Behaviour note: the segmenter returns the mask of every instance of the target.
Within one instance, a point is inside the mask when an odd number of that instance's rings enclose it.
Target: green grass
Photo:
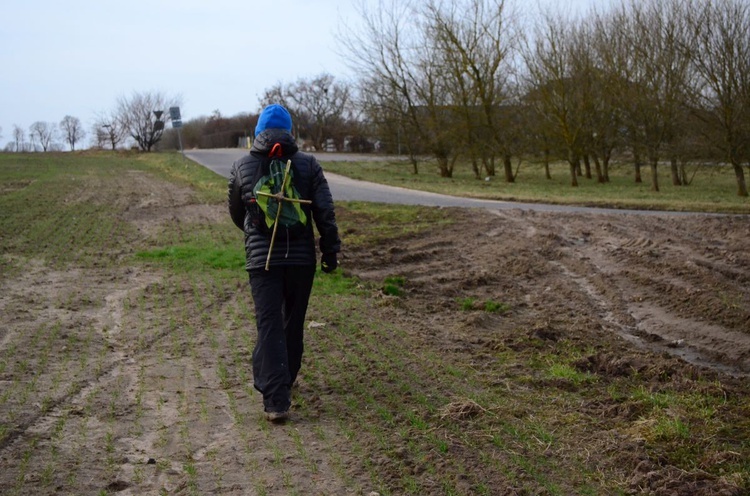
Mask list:
[[[387,295],[394,296],[404,296],[404,291],[403,287],[406,281],[404,277],[400,276],[389,276],[384,279],[383,288],[383,293]]]
[[[147,170],[162,178],[180,185],[192,187],[198,201],[208,203],[213,203],[226,201],[226,181],[218,176],[212,171],[189,160],[183,160],[180,155],[173,153],[153,153],[149,154],[136,154],[135,159],[137,163]]]
[[[380,162],[324,162],[325,170],[362,180],[451,195],[486,199],[636,209],[738,213],[750,213],[750,199],[737,196],[736,178],[732,169],[724,166],[688,166],[689,177],[697,170],[690,186],[673,186],[668,165],[659,167],[659,192],[652,192],[649,167],[642,167],[642,183],[635,183],[634,166],[624,163],[610,165],[610,183],[600,184],[594,179],[578,178],[579,186],[572,188],[568,164],[559,161],[550,166],[552,179],[546,180],[542,164],[530,162],[523,163],[514,183],[506,183],[501,169],[490,181],[476,179],[468,164],[457,163],[452,178],[442,178],[437,174],[435,165],[429,161],[423,162],[419,174],[413,175],[411,165],[404,161]],[[746,171],[746,181],[750,184],[750,171]]]
[[[459,308],[463,311],[483,310],[488,313],[497,313],[502,314],[507,312],[510,310],[510,306],[505,303],[492,300],[487,300],[481,303],[476,297],[466,297],[458,300]]]
[[[462,311],[470,311],[475,309],[476,303],[477,302],[476,298],[471,297],[467,297],[459,300],[459,305]]]
[[[347,246],[357,246],[366,243],[377,243],[397,237],[402,237],[428,229],[437,229],[446,228],[452,224],[450,216],[444,209],[363,202],[342,202],[338,204],[346,208],[341,213],[337,212],[337,216],[342,234],[346,239]],[[357,219],[350,223],[349,219]]]
[[[491,300],[489,300],[484,303],[484,310],[489,313],[507,313],[510,309],[510,305],[502,302],[498,302]]]
[[[570,382],[576,385],[578,385],[596,380],[596,377],[591,374],[579,371],[574,367],[568,364],[560,363],[553,363],[550,364],[547,372],[549,377],[555,379],[559,379]]]
[[[135,253],[137,258],[159,262],[167,265],[174,269],[189,271],[201,270],[228,269],[236,271],[244,268],[245,260],[245,255],[243,250],[229,246],[219,247],[197,243],[192,245],[172,246]]]

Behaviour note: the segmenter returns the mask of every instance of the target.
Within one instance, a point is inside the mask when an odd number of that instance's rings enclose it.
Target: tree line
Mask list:
[[[437,163],[440,176],[451,177],[456,164],[468,163],[477,178],[501,174],[507,182],[514,182],[522,159],[541,160],[548,176],[550,162],[561,159],[569,164],[571,184],[576,187],[581,176],[607,183],[611,160],[616,156],[631,159],[638,183],[649,173],[653,191],[659,191],[658,167],[669,166],[673,185],[689,185],[692,178],[688,165],[697,162],[727,163],[735,172],[738,195],[749,196],[742,166],[750,164],[750,4],[745,0],[623,0],[605,9],[574,17],[553,9],[527,19],[520,4],[509,0],[437,0],[405,1],[381,0],[376,4],[360,2],[360,22],[344,26],[338,36],[340,51],[357,78],[344,82],[327,73],[267,88],[257,109],[275,101],[283,104],[292,112],[296,135],[307,149],[406,154],[416,174],[426,156]],[[96,146],[115,149],[131,142],[147,152],[155,147],[178,148],[177,132],[165,125],[169,115],[155,115],[153,109],[167,109],[181,101],[160,93],[144,92],[121,98],[113,111],[100,115],[90,131]],[[183,123],[180,137],[185,148],[233,147],[251,140],[258,113],[245,113],[226,118],[219,111]],[[36,122],[29,131],[38,147],[50,146],[49,126]],[[65,131],[71,150],[84,134]],[[7,146],[19,149],[18,137]]]
[[[750,166],[750,4],[745,0],[625,0],[604,10],[573,17],[552,9],[532,19],[523,18],[520,6],[508,0],[433,0],[406,2],[381,0],[377,5],[359,4],[361,23],[349,25],[339,35],[341,51],[358,78],[344,83],[327,74],[267,88],[259,105],[282,102],[294,116],[295,134],[312,150],[378,151],[408,155],[415,174],[425,156],[437,162],[440,176],[451,177],[457,163],[469,163],[477,178],[501,174],[507,182],[514,182],[521,159],[541,160],[548,176],[551,160],[565,160],[569,165],[571,185],[577,186],[581,175],[607,184],[611,160],[615,155],[632,159],[636,182],[643,182],[643,169],[649,172],[653,191],[660,190],[658,168],[667,163],[675,186],[689,185],[693,178],[687,165],[697,162],[723,162],[734,168],[739,196],[748,196],[743,164]],[[186,146],[233,146],[242,136],[251,138],[257,115],[249,114],[226,118],[218,113],[189,123],[183,129]]]
[[[36,121],[29,127],[28,132],[20,126],[14,124],[12,139],[5,146],[5,152],[48,151],[59,151],[63,149],[63,143],[68,145],[71,151],[85,139],[86,133],[81,122],[77,117],[66,115],[59,124],[42,121]]]
[[[180,97],[170,97],[161,92],[147,92],[134,92],[119,98],[114,109],[98,114],[88,133],[78,117],[67,115],[58,123],[42,121],[34,122],[27,131],[19,125],[14,125],[12,139],[6,144],[4,151],[9,152],[62,151],[67,146],[72,151],[82,144],[87,135],[91,138],[91,145],[97,148],[110,148],[114,150],[132,143],[140,150],[151,151],[161,140],[167,128],[166,124],[169,120],[169,114],[165,111],[171,106],[179,106]]]
[[[281,103],[289,110],[293,117],[294,132],[304,149],[313,150],[372,152],[375,146],[371,127],[366,124],[367,118],[358,112],[358,104],[355,94],[356,88],[353,84],[338,80],[331,74],[324,73],[308,78],[302,78],[290,83],[280,82],[265,90],[259,101],[259,110],[271,103]],[[258,117],[258,113],[244,113],[229,117],[223,116],[217,109],[210,116],[193,119],[185,123],[181,129],[181,139],[186,148],[236,147],[241,142],[251,142]],[[174,130],[170,130],[165,137],[164,146],[176,148],[179,140]]]
[[[565,16],[559,11],[547,11],[531,22],[522,18],[518,5],[502,0],[429,0],[421,2],[381,2],[372,8],[360,7],[363,23],[343,33],[340,39],[358,76],[361,111],[374,129],[373,134],[409,154],[416,173],[420,156],[429,155],[438,162],[440,176],[451,177],[458,158],[470,163],[477,177],[495,175],[496,163],[509,183],[515,180],[514,158],[536,156],[548,166],[550,159],[562,159],[569,163],[571,184],[576,187],[581,173],[607,183],[610,160],[615,152],[631,156],[640,182],[642,165],[650,170],[652,189],[659,191],[657,170],[661,163],[669,163],[673,185],[686,185],[691,181],[685,166],[689,161],[711,160],[729,163],[736,174],[738,195],[748,196],[742,164],[750,164],[750,6],[746,0],[626,0],[603,11],[592,11],[580,17]]]

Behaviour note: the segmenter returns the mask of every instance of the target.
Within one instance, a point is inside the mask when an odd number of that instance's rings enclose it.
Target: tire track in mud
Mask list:
[[[260,410],[260,401],[250,386],[230,377],[230,383],[222,384],[219,379],[220,361],[235,352],[224,334],[217,331],[219,354],[209,345],[207,334],[195,329],[193,337],[181,336],[185,329],[166,326],[165,301],[153,301],[140,310],[151,320],[145,324],[132,321],[140,318],[137,309],[123,310],[123,301],[144,291],[159,299],[164,299],[158,293],[183,293],[186,299],[191,297],[192,288],[168,288],[159,280],[148,278],[126,288],[117,287],[101,298],[103,304],[92,324],[109,345],[99,372],[71,385],[42,412],[21,414],[22,420],[9,430],[0,444],[0,458],[9,461],[6,467],[11,474],[17,471],[21,454],[33,442],[36,471],[41,472],[47,449],[55,443],[52,433],[61,418],[67,419],[66,437],[75,437],[71,430],[88,432],[85,438],[73,441],[79,453],[86,453],[87,463],[76,470],[79,480],[76,490],[99,491],[108,483],[119,491],[156,491],[160,487],[179,492],[194,482],[202,492],[210,492],[220,485],[226,490],[248,489],[247,480],[257,480],[259,494],[269,488],[281,489],[278,481],[283,473],[295,487],[317,493],[344,493],[347,485],[335,478],[308,478],[311,463],[320,469],[332,466],[330,449],[315,436],[321,432],[330,439],[341,434],[317,422],[293,421],[290,428],[258,428],[266,425]],[[117,479],[104,481],[105,429],[115,444]],[[190,307],[196,307],[194,317],[209,309],[212,314],[223,313],[222,308],[237,302],[210,298],[203,302],[189,302]],[[174,466],[165,470],[150,468],[146,480],[134,485],[136,471],[143,471],[149,458],[162,462],[170,460]],[[115,422],[105,420],[108,399],[114,390],[119,391]],[[200,479],[193,481],[181,465],[183,458],[193,465]],[[142,398],[136,398],[139,379],[148,382]],[[134,334],[140,325],[146,325],[146,338],[139,340]],[[135,427],[136,407],[146,412]],[[250,367],[249,351],[242,355],[243,366]],[[89,281],[89,291],[103,291],[93,281]],[[184,444],[182,436],[189,429],[189,444]],[[0,487],[12,483],[0,477]],[[304,448],[305,458],[293,455]],[[249,294],[240,293],[240,298],[249,298]],[[189,325],[201,325],[198,320]]]
[[[52,400],[42,412],[25,415],[22,421],[8,431],[0,443],[0,455],[28,432],[44,432],[50,428],[56,419],[62,415],[65,405],[81,404],[80,400],[102,385],[113,379],[116,370],[128,361],[125,351],[115,351],[116,338],[122,327],[122,304],[128,296],[143,289],[158,280],[155,276],[147,274],[129,279],[129,284],[126,288],[115,287],[110,289],[98,287],[94,281],[89,281],[88,290],[91,293],[105,292],[103,309],[92,314],[96,334],[100,336],[110,350],[106,355],[108,360],[94,377],[76,381],[67,388],[64,394]],[[35,278],[53,279],[57,277],[65,279],[67,275],[51,273],[42,273],[43,266],[36,267],[13,285],[20,287],[36,286]],[[0,349],[4,349],[13,336],[12,330],[8,329]],[[85,275],[85,271],[74,272],[74,276],[79,282],[90,277]],[[166,333],[154,337],[151,344],[166,335]]]
[[[608,325],[605,326],[630,343],[640,348],[652,351],[666,353],[676,356],[691,364],[710,368],[734,376],[750,376],[744,369],[722,363],[709,348],[701,345],[701,338],[687,343],[682,336],[692,328],[695,334],[700,334],[691,320],[680,318],[655,305],[639,303],[636,308],[625,304],[625,309],[620,311],[631,317],[635,324],[624,323],[622,318],[618,318],[614,308],[618,305],[610,300],[608,296],[598,290],[588,277],[573,272],[561,262],[550,262],[578,286],[580,291],[592,301],[592,306],[599,309],[601,319]],[[701,330],[713,335],[706,344],[715,344],[722,341],[724,346],[743,346],[732,338],[736,336],[717,326],[702,326]],[[684,333],[672,333],[676,329],[683,329]],[[663,322],[671,322],[671,326],[665,326]]]
[[[44,411],[24,415],[22,421],[6,432],[0,444],[0,457],[13,450],[16,444],[29,437],[45,437],[53,428],[57,420],[65,416],[81,417],[86,422],[92,421],[97,415],[84,415],[85,398],[93,398],[98,391],[109,391],[117,380],[124,380],[129,384],[135,384],[139,369],[154,353],[154,348],[174,331],[166,325],[160,325],[160,330],[150,333],[147,338],[139,340],[133,335],[123,332],[124,303],[127,298],[160,286],[163,282],[161,276],[145,273],[129,277],[124,287],[98,284],[96,275],[87,275],[85,271],[75,272],[79,285],[83,280],[89,294],[104,294],[102,307],[97,310],[85,310],[91,317],[87,325],[94,327],[94,331],[106,344],[105,362],[100,365],[94,375],[72,383],[63,394],[49,403]],[[20,286],[34,285],[29,278],[40,277],[36,272],[29,273],[19,282]],[[128,402],[118,415],[128,415],[136,401]],[[134,400],[132,394],[127,394],[127,400]]]
[[[457,308],[458,297],[497,299],[521,310],[525,305],[535,307],[539,316],[550,313],[544,307],[566,309],[574,314],[599,321],[602,326],[642,349],[676,356],[687,362],[737,376],[750,375],[750,255],[744,219],[686,216],[676,220],[670,216],[642,218],[638,216],[555,214],[519,211],[465,214],[480,227],[463,233],[410,235],[400,239],[397,246],[377,246],[356,254],[357,276],[380,282],[390,275],[405,276],[407,296],[418,299],[433,320],[450,308]]]
[[[737,295],[740,300],[748,298],[747,287],[743,282],[748,276],[741,269],[727,266],[723,257],[710,262],[700,251],[702,240],[690,234],[686,235],[664,221],[654,223],[634,236],[628,236],[633,230],[625,226],[600,225],[596,235],[590,235],[593,228],[584,231],[562,228],[569,245],[561,250],[562,257],[554,262],[600,310],[602,318],[620,335],[639,347],[676,356],[692,364],[706,367],[735,376],[750,376],[750,337],[742,322],[750,322],[747,312],[734,312],[722,306],[719,294],[725,291]],[[690,265],[702,265],[707,269],[701,273],[690,269]],[[720,308],[715,312],[705,311],[712,308]],[[747,266],[743,261],[738,267]]]

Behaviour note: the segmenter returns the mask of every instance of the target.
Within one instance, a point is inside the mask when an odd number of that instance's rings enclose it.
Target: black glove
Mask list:
[[[337,257],[336,253],[323,253],[321,257],[321,268],[324,273],[329,273],[335,270],[338,266]]]

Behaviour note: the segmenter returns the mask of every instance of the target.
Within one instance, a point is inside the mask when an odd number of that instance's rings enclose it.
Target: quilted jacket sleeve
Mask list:
[[[241,185],[238,176],[238,163],[235,162],[231,170],[228,185],[228,206],[230,215],[235,225],[240,229],[244,231],[245,213],[246,215],[245,207],[242,201],[241,194]]]
[[[320,239],[319,246],[322,253],[336,253],[340,251],[341,243],[338,232],[335,216],[333,199],[326,179],[322,168],[314,157],[312,160],[312,178],[313,200],[312,211],[315,224],[320,235]]]

